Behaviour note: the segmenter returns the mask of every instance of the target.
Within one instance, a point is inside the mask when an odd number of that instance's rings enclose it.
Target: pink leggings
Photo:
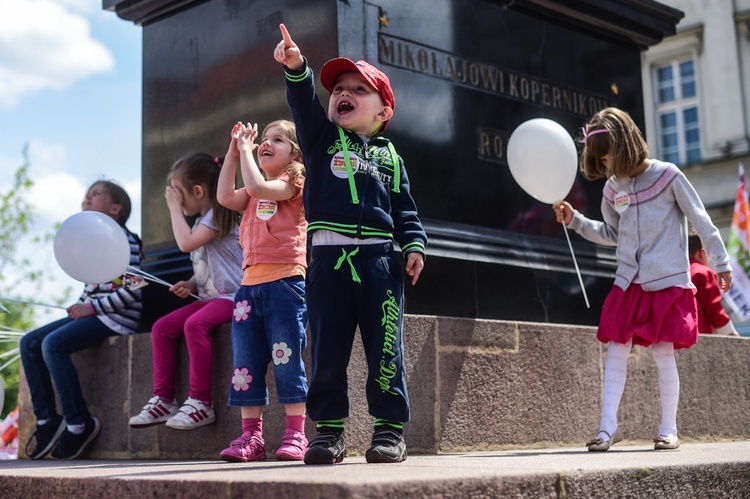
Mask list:
[[[180,308],[162,317],[155,322],[152,329],[154,395],[170,401],[175,399],[175,381],[177,341],[184,333],[189,356],[189,377],[190,387],[189,396],[203,402],[211,403],[212,367],[212,339],[210,333],[218,325],[231,322],[234,305],[232,300],[217,298],[208,300],[200,300]]]

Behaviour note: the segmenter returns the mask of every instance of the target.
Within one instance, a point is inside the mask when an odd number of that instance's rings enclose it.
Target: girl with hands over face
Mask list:
[[[183,300],[195,294],[198,299],[163,316],[154,323],[151,333],[153,362],[153,395],[142,408],[141,412],[130,419],[130,427],[139,428],[165,423],[167,427],[182,430],[191,430],[214,422],[215,414],[212,404],[212,331],[218,326],[231,321],[234,303],[233,298],[241,279],[240,263],[242,258],[238,230],[239,214],[219,204],[215,195],[222,161],[205,153],[194,153],[181,158],[171,167],[165,192],[165,199],[170,212],[174,238],[181,251],[189,253],[193,266],[193,274],[189,280],[181,280],[168,289]],[[175,378],[178,338],[185,337],[189,358],[189,395],[181,407],[175,399]],[[185,217],[195,217],[192,227]]]

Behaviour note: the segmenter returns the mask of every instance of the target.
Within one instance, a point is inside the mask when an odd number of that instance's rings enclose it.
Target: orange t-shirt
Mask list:
[[[304,177],[300,177],[293,186],[297,192],[296,196],[288,200],[280,201],[266,200],[250,197],[246,206],[240,227],[240,240],[243,250],[243,268],[245,272],[243,283],[248,276],[247,268],[260,264],[288,264],[290,269],[299,266],[306,268],[307,223],[305,219],[302,198]],[[290,183],[289,173],[285,173],[279,179]],[[262,272],[269,271],[265,268]]]

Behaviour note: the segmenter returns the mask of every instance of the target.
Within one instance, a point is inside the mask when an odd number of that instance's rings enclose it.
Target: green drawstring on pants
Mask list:
[[[355,256],[358,252],[360,248],[359,247],[347,254],[346,249],[342,248],[342,255],[337,262],[333,270],[339,270],[345,260],[348,263],[350,268],[353,282],[360,283],[361,285],[361,281],[351,260],[351,257]]]

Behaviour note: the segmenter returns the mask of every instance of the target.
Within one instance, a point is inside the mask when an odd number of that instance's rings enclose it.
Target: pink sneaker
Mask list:
[[[229,447],[223,450],[220,454],[221,459],[228,462],[238,462],[265,461],[267,456],[264,442],[261,436],[255,435],[249,437],[244,434],[231,442]]]
[[[275,456],[276,460],[283,461],[302,461],[308,446],[308,441],[304,434],[293,430],[287,429],[285,434],[282,440],[282,444],[276,452]]]

